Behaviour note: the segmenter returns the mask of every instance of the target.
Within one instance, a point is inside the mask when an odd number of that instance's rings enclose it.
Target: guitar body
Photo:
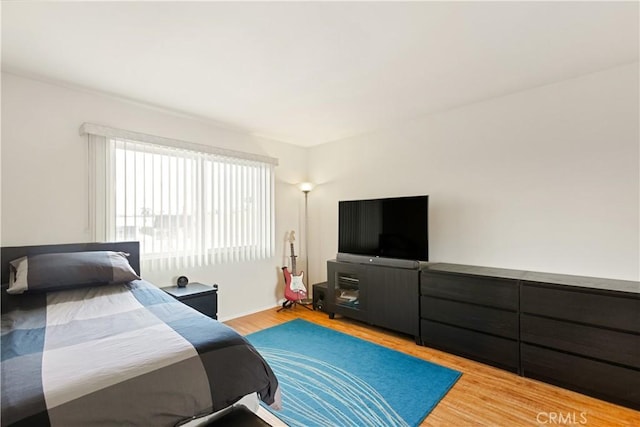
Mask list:
[[[299,292],[305,295],[306,297],[306,288],[303,282],[303,278],[304,274],[303,272],[300,272],[300,274],[296,276],[295,275],[291,275],[291,282],[290,286],[291,290],[295,292]]]
[[[287,267],[282,268],[285,281],[285,295],[284,295],[287,300],[296,301],[301,300],[306,298],[306,288],[303,282],[303,277],[304,273],[302,271],[299,276],[293,275],[289,271]]]

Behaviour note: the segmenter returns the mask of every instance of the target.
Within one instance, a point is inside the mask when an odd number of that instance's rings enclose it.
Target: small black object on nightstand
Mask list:
[[[217,320],[217,306],[218,300],[217,295],[218,287],[217,283],[212,286],[194,282],[195,283],[190,283],[188,287],[182,287],[174,286],[161,288],[161,289],[181,302],[210,317]]]
[[[185,276],[181,276],[177,278],[177,287],[181,288],[186,287],[186,286],[188,283],[189,282],[187,277]]]

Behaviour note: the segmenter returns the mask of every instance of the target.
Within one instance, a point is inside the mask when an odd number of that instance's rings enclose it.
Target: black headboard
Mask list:
[[[125,252],[130,254],[128,258],[130,264],[135,271],[140,275],[139,241],[129,241],[127,242],[87,243],[62,244],[29,246],[4,247],[0,248],[1,268],[1,284],[9,283],[9,262],[13,260],[24,256],[48,253],[80,252],[85,251],[108,251]]]

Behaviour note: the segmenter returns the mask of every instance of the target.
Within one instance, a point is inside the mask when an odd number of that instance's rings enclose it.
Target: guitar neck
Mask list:
[[[296,257],[294,253],[294,247],[293,243],[290,243],[291,256],[292,270],[292,274],[294,275],[298,274],[296,272]]]

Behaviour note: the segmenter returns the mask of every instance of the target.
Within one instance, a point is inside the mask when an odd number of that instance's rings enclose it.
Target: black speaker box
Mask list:
[[[323,283],[313,284],[313,309],[322,311],[326,312],[327,288],[327,282],[321,282]]]

